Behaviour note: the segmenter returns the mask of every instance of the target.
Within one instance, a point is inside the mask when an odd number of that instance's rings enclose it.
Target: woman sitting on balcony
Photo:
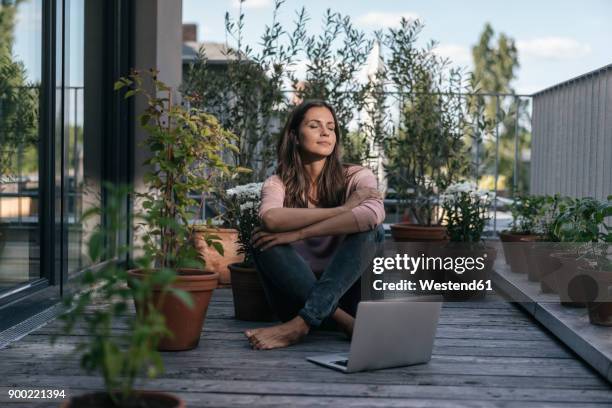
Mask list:
[[[369,169],[355,165],[342,165],[340,143],[341,137],[335,112],[330,105],[322,101],[306,101],[297,107],[289,117],[277,148],[278,164],[276,174],[264,182],[259,213],[263,228],[255,230],[252,238],[255,262],[270,304],[277,315],[284,323],[271,327],[247,330],[245,334],[254,349],[270,349],[284,347],[297,342],[313,328],[331,320],[350,336],[360,295],[360,277],[382,246],[384,235],[382,224],[385,214],[381,195],[377,189],[377,180]]]

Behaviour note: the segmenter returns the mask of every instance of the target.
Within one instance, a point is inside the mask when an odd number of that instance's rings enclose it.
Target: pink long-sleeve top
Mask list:
[[[333,256],[336,250],[346,235],[333,235],[308,238],[291,244],[310,266],[316,276],[321,274]],[[385,217],[384,205],[382,199],[367,199],[351,210],[360,231],[366,231],[371,230],[382,223]],[[280,177],[274,175],[265,180],[262,188],[261,201],[259,212],[260,219],[270,209],[284,207],[285,187]],[[377,180],[371,170],[362,166],[352,165],[345,169],[347,184],[345,200],[349,197],[351,193],[360,188],[377,188]],[[308,208],[316,208],[315,204],[308,202]]]

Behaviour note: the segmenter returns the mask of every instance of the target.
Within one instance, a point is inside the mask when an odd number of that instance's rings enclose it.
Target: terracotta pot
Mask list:
[[[448,240],[446,227],[440,226],[427,226],[405,223],[401,223],[399,224],[393,224],[390,226],[393,239],[397,242],[442,242]]]
[[[590,324],[612,327],[612,295],[609,291],[609,288],[612,287],[612,271],[598,271],[581,266],[578,271],[585,278],[582,282],[584,287],[585,298],[589,317]]]
[[[556,284],[556,272],[561,266],[561,262],[556,258],[552,256],[553,247],[553,243],[540,243],[538,244],[534,244],[532,252],[535,259],[538,280],[540,281],[540,288],[543,293],[557,293]]]
[[[527,263],[523,251],[523,243],[528,242],[533,242],[539,240],[541,237],[537,235],[529,234],[519,234],[511,233],[507,231],[504,231],[499,233],[500,238],[504,252],[504,256],[507,264],[510,265],[511,271],[515,273],[527,273]]]
[[[390,226],[393,239],[397,244],[394,249],[412,258],[425,257],[431,256],[439,250],[448,240],[446,227],[440,226],[426,226],[408,223],[398,223]],[[432,279],[439,281],[445,272],[441,270],[426,270],[420,268],[411,272],[410,280],[415,282],[425,279]],[[432,294],[439,293],[434,290],[432,291],[422,291],[416,292],[421,295]]]
[[[609,327],[612,326],[612,302],[587,302],[588,314],[590,323],[594,325],[607,326]]]
[[[490,279],[491,273],[496,257],[497,252],[495,248],[486,246],[484,247],[469,248],[466,244],[460,243],[451,243],[441,248],[441,253],[435,254],[442,257],[463,258],[469,257],[472,258],[484,257],[484,269],[480,270],[475,269],[469,272],[465,272],[460,275],[453,270],[444,270],[444,281],[456,282],[458,283],[476,281],[482,280],[486,286],[486,281]],[[458,300],[481,299],[485,297],[487,292],[485,286],[485,290],[448,291],[443,294],[446,300]]]
[[[193,269],[178,269],[175,282],[171,286],[189,292],[193,300],[193,308],[189,308],[182,300],[170,293],[165,293],[162,302],[161,291],[154,291],[153,302],[165,318],[167,328],[174,334],[170,337],[165,337],[160,340],[158,347],[159,351],[176,351],[193,349],[198,345],[208,307],[213,291],[217,286],[218,276],[216,272]],[[142,279],[145,273],[141,270],[129,270],[129,275],[137,279]],[[137,309],[140,304],[136,303]]]
[[[271,308],[266,297],[259,275],[254,267],[247,267],[241,264],[230,264],[229,267],[231,272],[233,301],[236,319],[248,321],[264,321],[268,322],[277,320],[275,314]]]
[[[528,280],[532,282],[539,282],[540,278],[540,271],[538,268],[535,250],[535,243],[528,243],[522,246],[523,256],[524,256],[527,269]]]
[[[238,233],[237,229],[211,228],[204,226],[194,226],[195,235],[194,240],[194,245],[199,254],[200,258],[204,259],[206,263],[206,269],[219,273],[219,287],[229,287],[231,283],[230,271],[228,265],[232,263],[239,263],[244,261],[244,254],[238,254]],[[214,248],[207,245],[204,239],[205,234],[215,235],[221,237],[220,241],[224,249],[224,255],[219,254]]]
[[[147,391],[135,391],[135,398],[129,401],[127,406],[142,407],[187,408],[182,399],[172,394],[159,392]],[[93,392],[74,397],[61,403],[61,408],[116,408],[116,406],[109,397],[106,392]]]
[[[568,307],[586,307],[585,296],[582,285],[577,285],[575,278],[580,275],[579,268],[588,266],[584,260],[579,260],[575,254],[564,252],[558,252],[551,255],[562,263],[555,273],[556,283],[556,288],[559,295],[561,305]]]

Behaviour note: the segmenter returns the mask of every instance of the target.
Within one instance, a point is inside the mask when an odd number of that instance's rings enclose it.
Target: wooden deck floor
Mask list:
[[[317,366],[305,361],[306,356],[330,352],[348,351],[349,344],[339,332],[314,332],[301,344],[283,350],[251,351],[242,331],[255,325],[233,319],[233,307],[229,288],[215,291],[199,348],[191,351],[164,354],[166,371],[160,378],[146,383],[146,388],[174,392],[185,399],[188,407],[229,406],[353,406],[366,407],[389,406],[430,407],[597,407],[612,406],[612,390],[609,384],[534,321],[514,306],[492,298],[482,302],[446,304],[443,309],[432,360],[430,364],[347,375]],[[0,351],[0,406],[59,407],[59,400],[18,402],[7,400],[7,389],[47,388],[64,389],[68,395],[75,395],[84,391],[102,388],[100,380],[81,371],[71,349],[79,337],[88,335],[81,331],[70,337],[65,337],[55,347],[49,346],[49,336],[58,331],[59,322],[55,321]]]

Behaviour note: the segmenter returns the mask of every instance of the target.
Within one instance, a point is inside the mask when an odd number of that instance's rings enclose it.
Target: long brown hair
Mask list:
[[[277,156],[278,164],[276,172],[285,186],[284,206],[292,208],[307,208],[309,195],[310,183],[303,167],[298,144],[299,128],[308,110],[314,107],[325,107],[330,111],[334,119],[335,127],[336,141],[333,151],[327,158],[322,171],[316,181],[318,206],[327,208],[339,206],[345,201],[346,186],[345,171],[341,158],[341,136],[338,121],[334,109],[327,102],[320,100],[307,100],[298,105],[288,117],[282,134],[277,147]]]

